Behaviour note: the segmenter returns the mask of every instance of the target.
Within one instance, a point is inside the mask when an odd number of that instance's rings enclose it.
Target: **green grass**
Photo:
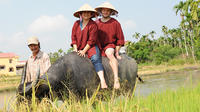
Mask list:
[[[200,63],[199,59],[198,61],[197,59],[196,62],[194,61],[192,57],[186,58],[184,58],[180,56],[177,57],[173,59],[171,59],[167,62],[160,62],[162,63],[158,65],[165,65],[170,66],[177,65],[192,64]],[[145,63],[139,63],[138,65],[139,67],[148,66],[159,66],[153,62],[147,62]]]
[[[200,83],[198,86],[194,87],[180,88],[175,91],[171,90],[166,90],[165,92],[159,93],[153,93],[150,95],[146,97],[142,97],[138,96],[138,97],[125,96],[115,97],[115,93],[113,92],[109,98],[107,94],[104,101],[97,98],[98,91],[97,90],[91,98],[87,98],[87,97],[83,100],[77,100],[73,97],[71,97],[62,102],[56,99],[52,101],[47,98],[45,98],[40,102],[34,97],[33,97],[31,102],[29,105],[28,101],[23,101],[25,102],[18,103],[18,107],[16,104],[16,101],[10,101],[10,110],[7,109],[8,106],[6,105],[3,107],[5,108],[0,111],[4,111],[25,112],[23,111],[30,112],[83,112],[135,112],[200,112],[200,108],[199,104],[200,98]]]
[[[146,98],[139,98],[138,97],[136,105],[137,103],[141,109],[140,109],[141,111],[145,109],[151,112],[199,112],[200,110],[199,102],[200,100],[200,85],[197,86],[199,87],[193,88],[181,88],[175,91],[169,90],[166,91],[162,93],[158,94],[152,94]]]

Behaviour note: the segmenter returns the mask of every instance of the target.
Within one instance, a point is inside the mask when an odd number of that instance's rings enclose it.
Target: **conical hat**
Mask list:
[[[97,14],[98,15],[97,11],[92,8],[89,4],[85,4],[79,8],[74,14],[74,16],[79,18],[79,13],[85,11],[89,11]],[[93,17],[96,15],[92,16]]]
[[[116,13],[112,13],[112,15],[118,14],[118,12],[109,2],[105,2],[99,6],[94,9],[99,12],[100,12],[102,8],[107,8],[112,10]]]

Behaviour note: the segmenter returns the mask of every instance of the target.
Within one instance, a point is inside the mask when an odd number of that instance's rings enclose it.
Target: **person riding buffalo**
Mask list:
[[[71,46],[73,46],[73,51],[77,52],[78,55],[83,57],[87,54],[93,64],[98,75],[100,79],[101,88],[107,88],[107,86],[106,82],[104,78],[104,74],[101,55],[99,48],[100,46],[98,39],[98,32],[97,34],[98,29],[97,25],[91,18],[95,17],[95,13],[96,15],[97,13],[90,5],[86,4],[84,4],[80,9],[75,12],[74,15],[75,17],[80,18],[74,24],[72,30],[71,40],[72,40]]]
[[[39,67],[40,73],[38,74],[42,75],[47,72],[48,69],[51,65],[50,60],[48,54],[45,54],[47,53],[41,51],[40,48],[40,43],[37,37],[30,37],[28,40],[28,46],[32,53],[32,55],[28,58],[27,62],[26,75],[25,82],[31,82],[35,80],[36,78],[36,74]]]
[[[115,19],[109,16],[113,15],[117,15],[118,13],[118,11],[108,2],[106,2],[101,5],[95,8],[96,11],[99,12],[102,17],[103,18],[99,18],[101,19],[96,20],[96,22],[98,26],[99,31],[98,32],[98,36],[101,44],[102,50],[102,56],[107,56],[110,61],[110,65],[113,71],[114,75],[114,88],[119,90],[120,86],[118,75],[118,63],[117,59],[121,59],[121,57],[119,55],[119,51],[121,46],[124,46],[124,37],[120,23]],[[116,55],[116,59],[115,57]]]

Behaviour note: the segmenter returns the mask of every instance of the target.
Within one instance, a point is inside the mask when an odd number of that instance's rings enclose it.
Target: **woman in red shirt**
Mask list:
[[[77,20],[74,24],[72,30],[72,35],[71,37],[72,41],[71,45],[72,45],[75,52],[77,52],[78,55],[81,56],[85,57],[86,53],[92,62],[99,77],[101,82],[101,88],[107,88],[107,85],[104,78],[104,75],[102,61],[99,48],[98,45],[100,45],[97,40],[98,32],[97,34],[98,29],[97,25],[91,18],[95,16],[97,13],[92,7],[87,4],[85,4],[77,11],[74,14],[75,17],[80,18],[80,20]]]
[[[111,67],[113,71],[114,75],[114,87],[115,89],[119,89],[120,87],[120,85],[118,77],[118,62],[115,56],[119,59],[121,59],[121,56],[120,58],[119,53],[120,47],[124,45],[124,36],[121,27],[120,23],[115,19],[109,16],[114,15],[115,15],[118,13],[115,9],[109,2],[106,2],[104,3],[96,8],[95,8],[102,16],[102,18],[98,19],[96,22],[98,26],[99,31],[98,32],[98,36],[101,43],[102,50],[102,54],[103,56],[107,56],[109,58]]]

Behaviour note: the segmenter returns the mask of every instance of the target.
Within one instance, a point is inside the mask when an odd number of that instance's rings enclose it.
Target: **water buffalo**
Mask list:
[[[25,90],[23,89],[24,87],[24,80],[26,76],[25,71],[24,72],[22,76],[20,86],[19,84],[18,90],[19,94],[23,95],[25,91],[26,95],[31,94],[31,88],[32,86],[36,86],[41,80],[47,81],[48,80],[52,90],[56,93],[60,93],[67,96],[69,92],[70,91],[76,95],[79,96],[84,96],[86,93],[86,88],[87,90],[87,94],[90,95],[95,91],[100,83],[99,77],[98,76],[95,71],[94,67],[90,60],[87,58],[81,57],[79,56],[74,52],[65,55],[60,58],[54,63],[52,65],[48,70],[47,73],[39,77],[39,70],[37,74],[38,78],[35,82],[26,83]],[[121,90],[127,91],[126,92],[134,90],[137,74],[137,64],[135,60],[131,58],[124,54],[121,54],[122,59],[118,60],[119,66],[118,65],[119,71],[119,79],[120,77]],[[104,69],[106,82],[109,88],[113,88],[114,75],[113,74],[111,67],[110,67],[108,58],[104,57],[102,57],[102,61]],[[49,86],[46,82],[45,84],[40,84],[36,90],[36,96],[39,97],[43,96],[49,92]]]

